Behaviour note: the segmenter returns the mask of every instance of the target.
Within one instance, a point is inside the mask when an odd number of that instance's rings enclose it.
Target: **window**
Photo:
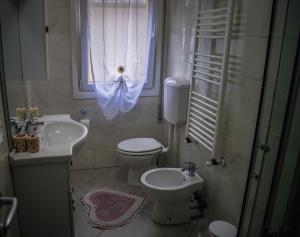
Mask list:
[[[95,98],[95,86],[93,82],[91,69],[90,58],[87,33],[87,0],[70,0],[71,8],[71,29],[72,51],[72,63],[73,85],[73,96],[75,99],[86,98]],[[136,0],[134,1],[142,11],[146,12],[148,18],[152,18],[151,25],[152,32],[148,32],[151,34],[150,49],[150,56],[148,62],[147,78],[145,82],[141,96],[155,96],[159,95],[159,90],[160,68],[162,53],[161,55],[162,42],[161,38],[162,32],[162,17],[163,1],[159,0]],[[106,7],[115,3],[115,0],[103,0],[95,1],[95,12],[97,8],[101,8],[104,3]],[[124,0],[124,4],[120,6],[126,8],[128,0]],[[145,14],[140,14],[142,18],[139,21],[144,21]]]

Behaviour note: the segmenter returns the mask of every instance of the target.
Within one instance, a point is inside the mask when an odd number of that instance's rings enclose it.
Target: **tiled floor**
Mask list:
[[[143,195],[143,191],[141,188],[131,187],[126,184],[126,170],[118,167],[113,168],[108,168],[87,170],[73,171],[72,174],[72,182],[74,189],[74,196],[76,208],[74,212],[75,237],[138,237],[197,237],[198,230],[203,224],[204,220],[199,219],[193,220],[190,224],[176,225],[162,225],[154,224],[151,220],[151,210],[152,206],[151,203],[147,203],[138,216],[134,220],[127,224],[116,229],[110,230],[102,230],[91,227],[88,223],[86,218],[87,212],[86,208],[82,204],[79,197],[85,192],[98,187],[110,187],[125,191],[129,191],[138,195]]]

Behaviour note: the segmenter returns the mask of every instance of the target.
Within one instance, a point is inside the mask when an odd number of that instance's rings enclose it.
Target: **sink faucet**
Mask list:
[[[188,171],[188,175],[191,177],[195,176],[196,166],[193,162],[184,162],[184,166],[181,171]]]
[[[30,131],[30,128],[33,126],[44,125],[44,122],[36,122],[29,118],[25,121],[25,131],[28,135]]]

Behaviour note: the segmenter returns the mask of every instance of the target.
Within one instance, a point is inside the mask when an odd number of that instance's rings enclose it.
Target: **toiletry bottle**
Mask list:
[[[85,108],[81,108],[80,111],[80,123],[84,125],[89,129],[90,121],[89,117],[88,116],[87,110]]]

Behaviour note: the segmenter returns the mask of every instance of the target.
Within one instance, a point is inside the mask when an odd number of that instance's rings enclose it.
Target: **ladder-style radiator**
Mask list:
[[[208,149],[211,153],[211,158],[215,158],[219,135],[221,118],[226,84],[230,49],[230,42],[234,10],[234,0],[227,0],[226,7],[204,10],[199,10],[197,14],[195,48],[193,63],[193,68],[189,99],[189,104],[186,131],[186,137],[188,142],[195,140]]]

